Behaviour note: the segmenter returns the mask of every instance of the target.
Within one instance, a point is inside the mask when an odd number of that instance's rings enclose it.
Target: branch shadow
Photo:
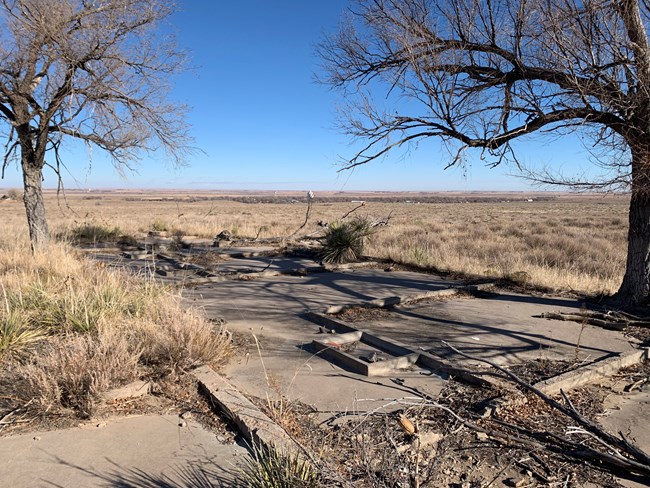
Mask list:
[[[115,488],[234,488],[241,486],[238,480],[239,473],[235,468],[229,469],[202,461],[190,462],[184,465],[178,465],[172,468],[171,474],[150,473],[140,468],[127,468],[121,466],[110,459],[104,458],[114,468],[107,472],[101,472],[74,464],[57,457],[56,460],[58,464],[74,469],[102,481],[104,486]],[[59,488],[65,488],[64,486],[48,481],[44,481],[47,485]]]

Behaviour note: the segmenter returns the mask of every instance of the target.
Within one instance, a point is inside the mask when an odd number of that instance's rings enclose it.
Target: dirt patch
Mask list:
[[[628,326],[625,331],[625,334],[641,342],[641,347],[650,347],[650,328],[644,327],[632,326]]]
[[[540,401],[530,398],[526,403],[503,411],[497,419],[481,419],[471,407],[497,394],[494,390],[476,388],[450,381],[436,402],[408,397],[402,398],[403,409],[389,413],[376,410],[338,418],[335,423],[317,425],[308,411],[292,411],[293,420],[285,423],[300,425],[291,429],[293,435],[315,452],[322,453],[319,461],[326,465],[325,473],[337,472],[356,487],[399,487],[422,486],[467,488],[489,486],[583,486],[589,483],[598,486],[618,486],[612,475],[586,463],[576,461],[555,452],[525,448],[516,442],[497,438],[470,429],[440,406],[450,409],[458,416],[510,436],[516,436],[516,430],[506,426],[514,423],[543,434],[565,435],[572,422]],[[580,412],[592,419],[602,412],[602,393],[592,387],[571,392],[570,399]],[[409,432],[409,423],[416,431],[415,435]]]
[[[218,264],[228,260],[229,259],[223,256],[223,251],[219,252],[210,250],[205,250],[207,251],[193,253],[184,258],[184,261],[189,263],[207,267],[211,265]]]
[[[576,369],[582,366],[580,362],[564,360],[551,360],[540,358],[535,360],[529,361],[516,365],[509,366],[507,369],[521,379],[531,384],[546,380],[553,377]]]
[[[328,314],[337,319],[351,323],[355,323],[380,319],[386,319],[391,317],[391,312],[389,309],[376,307],[369,307],[353,306],[355,307],[350,307],[336,314]]]

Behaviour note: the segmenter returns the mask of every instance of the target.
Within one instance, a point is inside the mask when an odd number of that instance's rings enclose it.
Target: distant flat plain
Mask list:
[[[316,192],[308,223],[297,235],[317,234],[323,230],[316,223],[333,222],[358,206],[348,219],[356,215],[374,218],[390,218],[388,226],[382,227],[368,240],[367,255],[456,274],[494,278],[507,278],[553,292],[614,293],[624,273],[629,196],[624,194],[583,194],[548,192]],[[89,191],[69,190],[59,196],[53,191],[46,191],[46,206],[52,232],[64,237],[79,226],[90,225],[105,227],[131,236],[155,229],[164,229],[179,234],[212,237],[225,229],[236,236],[252,238],[287,237],[304,223],[307,207],[307,192],[281,191],[103,190]],[[27,233],[23,206],[19,200],[3,200],[0,204],[0,218],[4,224],[3,240],[26,239]]]

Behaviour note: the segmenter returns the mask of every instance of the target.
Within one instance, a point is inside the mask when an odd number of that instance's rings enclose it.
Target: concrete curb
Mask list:
[[[594,362],[572,371],[570,371],[544,381],[539,382],[534,385],[539,390],[548,395],[554,395],[560,393],[560,390],[568,390],[582,386],[613,374],[622,369],[644,361],[649,359],[649,349],[645,348]]]
[[[206,392],[214,403],[239,429],[249,443],[273,449],[284,454],[295,455],[301,455],[303,450],[282,428],[245,397],[232,385],[208,366],[203,366],[195,369],[192,373],[199,383],[200,387]]]
[[[321,340],[315,340],[311,343],[319,352],[320,356],[337,363],[356,373],[368,376],[393,376],[403,374],[400,369],[413,365],[419,365],[431,370],[435,373],[459,378],[467,383],[479,386],[493,385],[508,389],[508,385],[493,378],[482,378],[465,369],[456,367],[444,359],[434,354],[418,350],[394,340],[390,340],[355,327],[350,324],[323,314],[314,312],[306,312],[301,316],[305,319],[334,331],[335,333]],[[337,349],[336,345],[340,345],[357,340],[361,341],[395,357],[391,360],[370,364]]]
[[[434,298],[449,298],[464,292],[472,294],[482,291],[494,286],[494,283],[486,283],[484,284],[453,287],[425,292],[420,294],[413,295],[393,296],[375,299],[359,303],[342,305],[330,306],[325,309],[324,313],[330,315],[335,315],[350,309],[358,307],[365,308],[386,308],[400,304],[405,304],[419,300]]]
[[[562,392],[581,387],[612,375],[624,368],[640,363],[649,359],[650,349],[644,348],[617,356],[604,359],[591,363],[579,368],[536,383],[532,386],[548,396],[554,396]],[[486,417],[496,413],[499,409],[509,406],[517,406],[528,402],[523,393],[519,392],[515,395],[506,395],[493,400],[483,408],[482,415]]]

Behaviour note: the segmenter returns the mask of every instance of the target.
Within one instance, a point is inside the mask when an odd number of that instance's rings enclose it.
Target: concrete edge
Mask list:
[[[398,358],[417,354],[415,364],[431,370],[436,374],[441,373],[448,376],[456,378],[473,385],[483,387],[491,386],[509,389],[514,389],[503,382],[492,378],[482,377],[474,374],[470,371],[455,366],[437,355],[423,351],[418,351],[400,342],[389,340],[354,327],[346,322],[332,318],[324,314],[310,311],[303,314],[303,318],[317,324],[333,330],[336,334],[331,339],[313,340],[312,345],[319,350],[319,355],[335,360],[357,373],[368,376],[379,375],[385,376],[389,373],[377,367],[373,368],[363,361],[357,359],[332,345],[333,342],[338,345],[353,340],[360,340],[376,348],[393,355]],[[400,365],[400,360],[389,365],[393,366]]]
[[[595,361],[579,368],[534,384],[534,387],[550,397],[559,394],[561,390],[565,392],[599,380],[612,375],[625,368],[650,359],[650,348],[642,348],[624,354]],[[507,395],[493,400],[482,411],[482,416],[489,416],[506,406],[514,406],[525,403],[527,401],[522,392],[518,392],[514,395]]]
[[[443,289],[429,291],[418,294],[410,295],[399,295],[375,299],[353,304],[338,305],[326,307],[323,313],[328,314],[337,314],[349,309],[357,307],[368,308],[386,308],[400,304],[405,304],[429,298],[446,298],[455,296],[463,292],[474,294],[489,288],[495,286],[495,283],[484,283],[484,284],[460,286],[451,287]]]
[[[537,383],[534,386],[547,395],[554,395],[560,393],[560,390],[568,390],[579,387],[597,380],[611,375],[626,367],[648,360],[649,356],[649,351],[647,347],[643,349],[636,350],[617,356],[611,357],[594,362],[577,369],[562,374]]]
[[[205,391],[213,402],[237,427],[247,441],[251,444],[278,451],[284,454],[293,455],[303,455],[303,449],[288,435],[286,431],[265,414],[224,378],[208,366],[203,366],[191,371],[201,388]]]

